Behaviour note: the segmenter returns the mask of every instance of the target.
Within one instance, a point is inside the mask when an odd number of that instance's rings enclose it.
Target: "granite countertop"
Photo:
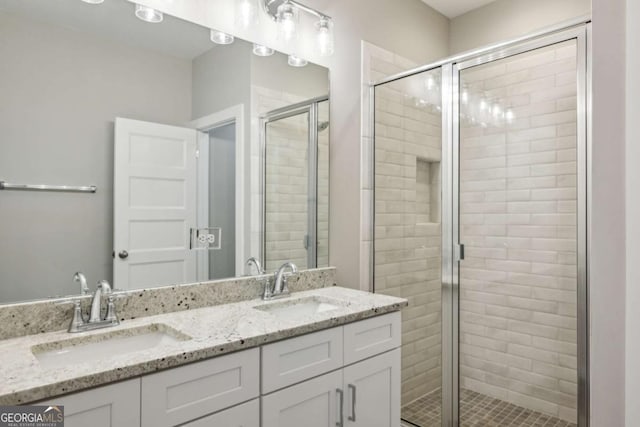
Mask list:
[[[338,287],[328,287],[320,289],[293,293],[291,298],[268,302],[257,299],[180,312],[163,314],[124,321],[119,326],[76,334],[60,331],[9,339],[0,341],[0,405],[19,405],[114,382],[261,345],[283,339],[399,310],[407,305],[407,301],[399,298]],[[99,341],[105,334],[125,336],[134,334],[142,329],[153,331],[173,331],[179,340],[160,344],[152,348],[120,355],[116,354],[57,367],[41,364],[32,351],[32,347],[43,349],[55,348],[57,342],[66,340]],[[287,305],[300,298],[311,298],[336,305],[337,309],[292,319],[283,318],[253,307],[269,304]]]

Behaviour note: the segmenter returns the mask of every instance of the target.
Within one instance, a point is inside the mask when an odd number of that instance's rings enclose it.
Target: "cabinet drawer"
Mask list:
[[[342,328],[338,327],[267,345],[262,348],[262,392],[265,394],[342,367],[343,363],[343,339]]]
[[[115,426],[122,427],[140,427],[140,378],[112,384],[89,390],[67,395],[59,398],[53,398],[36,404],[41,405],[59,405],[64,406],[65,419],[64,424],[68,427],[111,427]]]
[[[217,426],[224,427],[259,427],[260,421],[260,409],[259,398],[249,402],[197,420],[183,425],[182,427],[213,427]]]
[[[259,397],[259,349],[256,348],[204,361],[142,377],[142,427],[169,427],[185,423],[232,406]]]
[[[353,323],[344,326],[344,364],[348,365],[372,356],[373,356],[401,346],[401,316],[400,312],[392,313]]]

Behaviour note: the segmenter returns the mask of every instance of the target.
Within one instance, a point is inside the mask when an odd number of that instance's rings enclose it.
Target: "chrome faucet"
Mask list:
[[[249,267],[254,266],[257,271],[257,275],[262,275],[266,273],[266,272],[262,267],[261,263],[260,262],[257,258],[253,257],[252,257],[247,260],[246,265]]]
[[[116,314],[115,305],[115,298],[112,294],[112,289],[110,285],[106,280],[101,280],[98,284],[97,288],[93,296],[88,321],[85,321],[82,311],[80,300],[73,301],[74,305],[74,310],[72,320],[67,332],[74,333],[98,329],[118,325],[119,321]],[[108,297],[107,308],[106,314],[104,318],[101,317],[101,303],[103,294]]]
[[[90,314],[88,322],[91,323],[97,323],[102,321],[101,316],[101,309],[102,295],[110,295],[112,291],[110,284],[105,280],[101,280],[98,284],[95,292],[92,299]]]
[[[289,296],[290,293],[287,286],[287,277],[285,272],[288,268],[291,272],[290,274],[297,274],[298,272],[296,265],[290,262],[287,262],[280,267],[274,274],[274,280],[273,289],[270,289],[268,281],[265,285],[265,291],[263,297],[264,300],[269,300],[281,298]]]

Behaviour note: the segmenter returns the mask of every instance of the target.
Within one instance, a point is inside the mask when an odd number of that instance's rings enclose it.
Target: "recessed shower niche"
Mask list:
[[[440,168],[440,160],[416,157],[416,224],[440,223],[441,213]]]

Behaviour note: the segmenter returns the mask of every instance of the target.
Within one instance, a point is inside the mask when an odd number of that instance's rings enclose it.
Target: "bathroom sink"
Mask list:
[[[190,340],[190,337],[174,329],[162,324],[153,324],[141,327],[117,330],[109,333],[81,336],[75,338],[37,345],[32,347],[32,352],[41,365],[47,367],[61,367],[81,363],[92,362],[151,349],[155,347]]]
[[[302,298],[281,301],[276,303],[267,303],[253,307],[254,308],[271,314],[277,317],[289,320],[294,320],[332,311],[344,307],[344,304],[339,301],[320,297],[306,297]]]

